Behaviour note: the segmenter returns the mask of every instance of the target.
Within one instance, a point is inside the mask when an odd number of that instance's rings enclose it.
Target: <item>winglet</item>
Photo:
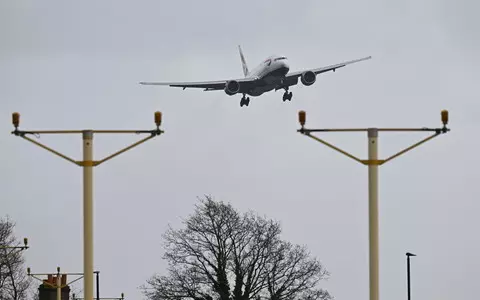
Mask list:
[[[248,67],[246,63],[245,56],[244,58],[243,52],[240,45],[238,45],[239,52],[242,64],[243,72],[245,77],[247,76],[249,72]]]

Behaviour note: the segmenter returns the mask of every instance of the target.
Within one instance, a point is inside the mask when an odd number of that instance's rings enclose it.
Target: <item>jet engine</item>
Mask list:
[[[240,88],[240,84],[236,81],[235,80],[231,80],[227,82],[225,86],[225,93],[228,95],[233,95],[239,92]]]
[[[305,86],[309,86],[313,84],[316,80],[316,75],[314,72],[310,71],[305,71],[307,72],[302,73],[301,77],[301,81]]]

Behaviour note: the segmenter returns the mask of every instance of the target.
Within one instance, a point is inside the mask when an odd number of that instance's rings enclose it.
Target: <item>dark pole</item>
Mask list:
[[[96,288],[97,300],[100,300],[99,287],[99,271],[94,272],[96,273]]]
[[[411,298],[410,281],[410,256],[407,255],[407,278],[408,294],[408,300],[412,299]]]
[[[411,296],[410,279],[410,256],[415,256],[417,255],[408,252],[406,253],[407,259],[407,282],[408,296],[408,300],[411,300]]]

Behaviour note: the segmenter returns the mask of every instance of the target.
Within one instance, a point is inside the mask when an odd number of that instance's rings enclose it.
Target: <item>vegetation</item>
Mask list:
[[[20,244],[14,234],[14,230],[15,224],[7,218],[3,219],[0,219],[0,300],[25,300],[28,296],[31,282],[26,273],[26,269],[24,266],[24,259],[21,250],[5,248],[11,246],[17,246]]]
[[[254,299],[283,300],[326,300],[332,298],[327,291],[317,287],[320,281],[328,277],[328,273],[317,259],[310,257],[306,247],[292,244],[280,238],[281,228],[278,222],[257,215],[252,212],[241,214],[230,205],[215,201],[210,197],[206,197],[195,207],[195,212],[184,221],[185,228],[179,229],[169,228],[163,236],[166,250],[164,257],[168,263],[168,274],[152,276],[144,287],[144,295],[151,300],[245,300]]]

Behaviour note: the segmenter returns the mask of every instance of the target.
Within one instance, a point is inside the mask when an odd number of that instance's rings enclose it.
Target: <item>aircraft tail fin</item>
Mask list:
[[[242,64],[243,72],[245,77],[247,76],[249,72],[248,67],[246,63],[245,56],[244,58],[243,52],[240,45],[238,45],[239,52]]]

